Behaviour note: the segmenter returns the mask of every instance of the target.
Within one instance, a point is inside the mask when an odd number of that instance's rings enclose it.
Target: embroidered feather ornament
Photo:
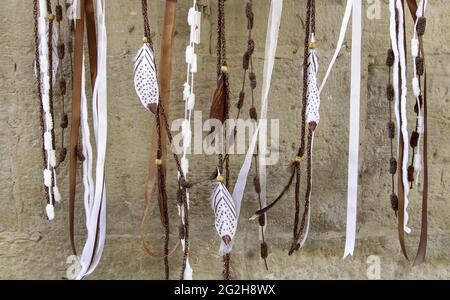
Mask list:
[[[316,51],[315,38],[313,33],[311,38],[311,42],[309,48],[309,60],[307,72],[307,79],[308,83],[307,92],[307,117],[306,122],[315,129],[320,121],[320,95],[317,83],[318,59]]]
[[[236,232],[237,224],[237,220],[236,207],[231,195],[223,183],[223,177],[219,174],[215,188],[210,200],[212,208],[215,214],[215,226],[218,233],[222,240],[220,251],[220,255],[228,254],[231,250],[231,245]]]
[[[160,97],[155,63],[154,59],[154,55],[153,51],[148,43],[144,43],[137,55],[135,59],[135,70],[134,83],[136,92],[145,108],[149,110],[154,113],[156,113],[159,103],[159,97]]]

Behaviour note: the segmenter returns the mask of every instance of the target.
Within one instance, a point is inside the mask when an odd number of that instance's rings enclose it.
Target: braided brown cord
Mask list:
[[[39,43],[39,35],[38,24],[39,20],[38,5],[38,0],[33,0],[33,10],[34,24],[35,46],[35,54],[36,72],[36,76],[37,88],[39,100],[40,119],[41,137],[41,146],[43,162],[43,167],[46,168],[47,166],[47,161],[46,152],[44,146],[44,135],[45,131],[44,120],[44,112],[42,104],[42,92],[41,88],[42,86],[41,79],[40,66]],[[50,203],[49,193],[48,192],[48,187],[44,186],[44,193],[47,203]]]
[[[229,119],[230,102],[229,98],[230,90],[228,72],[222,72],[222,66],[227,67],[226,50],[225,25],[225,0],[218,0],[218,8],[217,31],[217,79],[219,80],[221,76],[224,76],[225,88],[225,120]],[[224,133],[225,155],[219,154],[218,157],[218,163],[217,168],[220,172],[225,174],[225,184],[228,189],[230,185],[230,162],[227,145],[228,133],[225,127]],[[223,257],[224,263],[223,277],[225,281],[230,279],[230,254],[228,254]]]
[[[148,15],[148,7],[147,0],[141,0],[141,7],[144,24],[144,35],[147,39],[149,45],[153,50],[153,44],[151,36],[151,32],[149,20]]]

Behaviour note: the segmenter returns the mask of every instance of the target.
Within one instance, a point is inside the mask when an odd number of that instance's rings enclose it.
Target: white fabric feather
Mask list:
[[[223,183],[216,183],[216,186],[212,195],[210,199],[211,206],[215,214],[215,227],[218,234],[222,240],[220,250],[220,255],[224,255],[228,254],[231,250],[231,246],[236,232],[237,224],[237,216],[235,204],[233,200],[231,195]]]
[[[307,72],[308,87],[307,90],[307,117],[306,121],[308,124],[312,123],[316,123],[317,126],[320,122],[320,95],[317,83],[318,59],[317,54],[315,49],[310,49],[309,56],[309,62]],[[314,42],[314,37],[311,41]]]
[[[134,83],[136,92],[145,108],[149,109],[149,106],[154,104],[159,105],[159,88],[158,86],[156,68],[154,58],[154,54],[148,43],[144,43],[137,55],[135,59],[135,68]]]

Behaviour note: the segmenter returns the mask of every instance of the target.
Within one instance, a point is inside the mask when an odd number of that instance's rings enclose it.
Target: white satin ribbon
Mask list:
[[[407,210],[409,203],[408,197],[410,189],[408,178],[409,154],[409,134],[408,129],[407,106],[407,95],[408,91],[407,86],[406,61],[406,50],[404,46],[405,42],[404,37],[405,37],[404,26],[404,9],[402,0],[396,0],[396,6],[398,13],[398,44],[400,64],[401,70],[400,74],[401,80],[400,114],[401,120],[401,131],[403,139],[403,161],[401,162],[402,166],[402,180],[404,191],[404,229],[407,234],[411,233],[411,229],[407,225],[409,218]]]
[[[349,149],[348,172],[347,216],[346,235],[344,258],[354,253],[356,234],[358,187],[359,151],[360,121],[360,102],[361,80],[361,58],[362,36],[362,5],[361,0],[348,0],[347,3],[336,50],[334,54],[320,88],[320,93],[322,92],[343,45],[350,18],[352,15],[352,50],[351,73],[350,119],[349,126]]]
[[[264,208],[267,204],[266,181],[266,167],[267,129],[267,119],[268,101],[277,45],[283,5],[283,0],[272,0],[271,2],[266,39],[264,70],[264,74],[262,87],[261,110],[261,115],[259,123],[254,133],[244,162],[242,166],[236,183],[234,188],[232,197],[236,205],[237,218],[239,218],[240,211],[242,200],[246,185],[249,172],[251,167],[253,155],[259,139],[259,147],[260,151],[259,160],[259,170],[261,189],[261,203]]]
[[[354,0],[352,18],[352,50],[351,73],[351,86],[350,109],[349,140],[348,182],[347,217],[346,243],[345,247],[344,258],[353,254],[355,246],[356,234],[357,209],[358,189],[359,150],[360,122],[360,104],[361,82],[361,58],[362,36],[362,5],[361,0]]]
[[[88,187],[88,196],[85,200],[86,216],[86,221],[88,236],[80,259],[81,265],[81,271],[76,279],[81,279],[94,271],[100,260],[104,247],[106,235],[106,205],[105,168],[106,149],[107,139],[107,51],[107,40],[105,16],[105,0],[97,0],[96,13],[97,11],[97,25],[98,29],[97,36],[98,43],[97,64],[97,76],[93,93],[93,116],[94,130],[96,145],[96,152],[95,186],[93,182]],[[87,127],[82,131],[88,135],[83,137],[83,144],[88,147],[90,146],[89,135],[89,128]],[[87,116],[87,106],[85,101],[82,101],[82,115]],[[87,177],[92,177],[92,167],[86,169]],[[85,73],[83,69],[83,90],[84,92]],[[92,165],[92,157],[89,157],[90,162]]]

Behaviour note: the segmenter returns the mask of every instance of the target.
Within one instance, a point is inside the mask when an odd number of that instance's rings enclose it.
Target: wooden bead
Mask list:
[[[54,21],[55,19],[55,15],[51,13],[49,13],[47,17],[50,22]]]
[[[227,74],[228,72],[228,67],[226,66],[222,66],[221,68],[221,72]]]
[[[145,43],[148,43],[148,39],[145,35],[142,40],[144,44]]]
[[[157,166],[161,166],[163,163],[164,162],[160,159],[156,159],[155,162],[155,163]]]

